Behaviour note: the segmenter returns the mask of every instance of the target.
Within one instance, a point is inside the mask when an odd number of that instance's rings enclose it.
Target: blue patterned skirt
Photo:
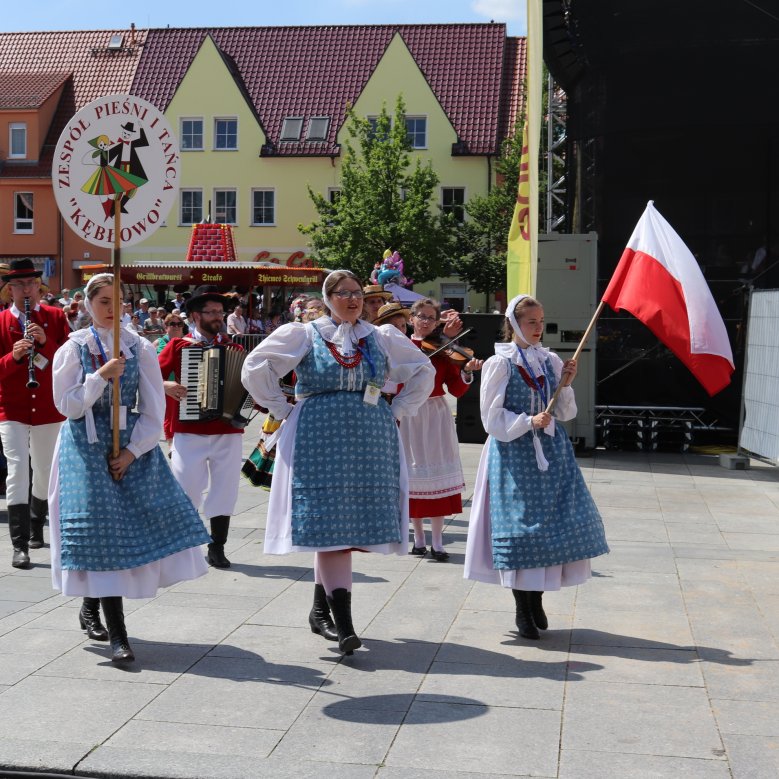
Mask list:
[[[307,398],[301,409],[295,436],[294,459],[291,491],[292,544],[296,546],[328,548],[337,546],[358,547],[401,542],[400,532],[399,445],[396,425],[388,404],[382,398],[376,407],[365,403],[362,392],[337,391],[319,394]]]
[[[131,464],[120,481],[115,481],[110,474],[107,460],[111,450],[111,431],[108,411],[96,407],[92,409],[99,442],[88,444],[84,418],[67,420],[61,429],[59,443],[59,504],[62,568],[67,570],[112,571],[135,568],[210,541],[199,515],[175,479],[158,445]],[[130,411],[127,416],[127,429],[120,432],[120,447],[126,447],[138,416]]]

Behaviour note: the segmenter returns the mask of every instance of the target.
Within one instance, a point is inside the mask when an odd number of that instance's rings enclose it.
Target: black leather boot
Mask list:
[[[327,597],[327,602],[330,607],[336,626],[339,649],[347,655],[352,655],[353,651],[362,645],[360,639],[356,635],[352,624],[351,607],[351,593],[342,587],[333,591],[332,595]]]
[[[327,640],[332,641],[338,641],[338,635],[330,613],[330,609],[324,588],[322,584],[315,584],[314,600],[312,608],[308,618],[309,624],[312,632],[320,635]]]
[[[513,589],[512,591],[516,604],[516,625],[519,631],[520,636],[530,639],[539,640],[540,636],[534,620],[531,606],[530,593],[531,592]]]
[[[529,593],[530,597],[531,608],[534,621],[537,628],[541,630],[548,630],[548,620],[542,605],[542,601],[543,591],[532,591]]]
[[[79,614],[79,622],[82,630],[86,630],[88,637],[97,641],[108,641],[108,632],[101,622],[99,609],[100,601],[98,598],[92,598],[84,597]]]
[[[230,516],[216,516],[210,519],[210,524],[212,543],[208,544],[207,562],[213,567],[222,569],[231,568],[230,562],[226,557],[224,553],[224,546],[227,540],[230,521]]]
[[[135,657],[128,640],[124,619],[122,597],[106,597],[99,600],[107,623],[108,635],[112,650],[112,662],[119,664],[135,661]]]
[[[9,526],[13,549],[12,566],[19,569],[27,569],[31,567],[29,555],[30,523],[30,509],[28,504],[15,504],[7,506]]]
[[[48,500],[38,498],[32,495],[30,506],[30,520],[31,526],[29,548],[33,549],[37,549],[44,546],[44,535],[43,530],[48,514]]]

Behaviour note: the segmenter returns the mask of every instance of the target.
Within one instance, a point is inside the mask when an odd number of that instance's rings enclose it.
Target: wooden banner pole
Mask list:
[[[113,338],[113,356],[118,358],[120,354],[120,334],[122,323],[121,290],[121,241],[120,237],[121,227],[121,196],[114,201],[114,236],[113,259],[113,315],[114,319]],[[121,382],[117,379],[113,379],[113,396],[112,421],[113,432],[112,445],[112,457],[118,457],[120,449],[120,430]]]
[[[572,358],[573,360],[577,360],[603,309],[605,304],[604,301],[600,301],[598,306]],[[546,413],[551,413],[554,406],[563,387],[562,380],[545,409]]]

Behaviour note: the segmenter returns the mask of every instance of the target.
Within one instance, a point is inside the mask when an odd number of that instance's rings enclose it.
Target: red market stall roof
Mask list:
[[[236,262],[235,243],[231,225],[227,224],[200,223],[193,226],[186,257],[187,262],[204,262],[208,263],[219,262]]]
[[[185,264],[148,265],[136,264],[123,266],[121,270],[122,282],[145,285],[184,285],[197,286],[203,284],[211,284],[221,287],[253,287],[258,286],[321,287],[328,270],[320,268],[289,267],[273,265],[259,265],[236,263],[198,264],[189,262]],[[81,267],[83,284],[96,274],[111,271],[110,265]]]

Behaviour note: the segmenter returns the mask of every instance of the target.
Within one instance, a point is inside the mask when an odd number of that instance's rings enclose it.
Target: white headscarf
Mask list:
[[[539,344],[531,345],[529,340],[523,332],[515,316],[515,307],[523,300],[532,296],[525,294],[521,294],[514,297],[508,304],[506,311],[506,316],[510,323],[515,334],[526,344],[528,344],[527,350],[533,355],[536,349],[540,351],[544,348]],[[536,430],[532,430],[534,451],[538,469],[543,472],[547,471],[549,466],[548,462],[544,454],[540,439]],[[555,427],[554,418],[550,424],[543,432],[550,436],[554,435]],[[542,364],[539,359],[538,365]]]

